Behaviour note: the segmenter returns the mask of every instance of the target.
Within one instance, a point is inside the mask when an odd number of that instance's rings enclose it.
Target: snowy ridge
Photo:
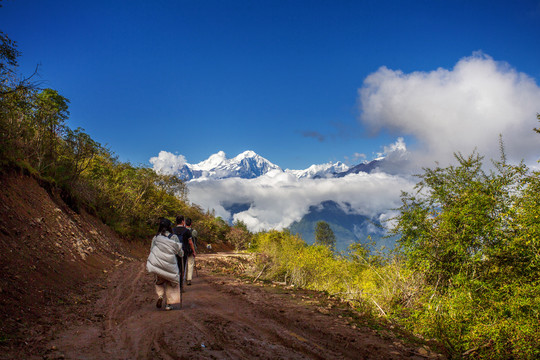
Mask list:
[[[304,170],[294,170],[286,169],[285,172],[289,173],[299,178],[319,178],[332,177],[339,173],[345,172],[349,170],[349,166],[339,161],[335,163],[330,162],[325,164],[316,165],[312,165],[308,168]]]
[[[207,159],[195,164],[188,164],[183,157],[177,156],[166,152],[160,153],[160,157],[164,157],[164,162],[159,162],[159,158],[152,158],[150,162],[154,164],[154,169],[159,172],[178,175],[186,181],[200,181],[233,178],[253,179],[266,174],[270,172],[290,174],[299,179],[320,178],[334,177],[349,170],[349,166],[341,162],[312,165],[308,168],[303,170],[283,170],[278,166],[253,151],[247,150],[231,159],[227,158],[225,151],[220,151],[212,155]]]
[[[225,152],[221,151],[212,155],[207,159],[197,164],[190,164],[186,163],[183,168],[179,170],[179,175],[183,176],[186,180],[191,180],[196,179],[200,180],[215,179],[222,179],[236,177],[248,179],[255,178],[274,170],[283,171],[280,167],[274,164],[249,149],[231,159],[227,158]]]

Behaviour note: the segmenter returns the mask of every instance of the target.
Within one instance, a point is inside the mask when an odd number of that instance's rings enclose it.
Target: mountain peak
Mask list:
[[[226,153],[223,151],[219,151],[219,152],[212,155],[207,159],[197,164],[193,165],[193,168],[199,170],[210,170],[220,165],[226,161]]]
[[[251,150],[247,150],[238,155],[237,156],[236,158],[241,158],[239,157],[245,158],[250,157],[248,158],[256,157],[260,156],[253,151]]]

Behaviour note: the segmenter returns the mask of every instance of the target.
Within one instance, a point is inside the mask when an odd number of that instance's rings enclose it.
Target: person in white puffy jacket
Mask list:
[[[182,246],[177,236],[172,233],[172,224],[170,220],[166,219],[161,219],[160,221],[157,235],[152,240],[150,254],[147,261],[146,267],[148,272],[155,274],[155,287],[158,298],[156,306],[161,309],[165,295],[166,305],[165,310],[172,310],[172,304],[180,302],[179,284],[180,278],[176,255],[182,257],[183,253]]]

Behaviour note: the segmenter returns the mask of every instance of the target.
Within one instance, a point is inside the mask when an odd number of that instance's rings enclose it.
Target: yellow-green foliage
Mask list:
[[[383,265],[380,258],[371,255],[358,243],[353,246],[348,256],[337,255],[332,252],[331,248],[323,245],[315,245],[309,246],[300,238],[287,232],[271,231],[254,235],[253,249],[261,254],[259,269],[264,269],[264,278],[280,281],[284,281],[295,286],[313,290],[322,291],[353,301],[367,310],[375,309],[379,312],[384,312],[383,307],[391,303],[401,288],[393,283],[401,279],[394,274],[399,273],[399,266],[395,263]]]
[[[426,169],[418,186],[423,191],[416,194],[403,194],[396,230],[408,268],[424,276],[423,285],[411,300],[407,308],[392,308],[392,314],[416,332],[442,341],[454,356],[464,355],[489,359],[520,358],[529,359],[540,358],[540,186],[540,172],[529,170],[524,164],[514,166],[506,164],[503,152],[502,160],[494,163],[496,171],[487,172],[483,170],[482,158],[475,154],[468,157],[456,155],[459,165],[445,168]]]

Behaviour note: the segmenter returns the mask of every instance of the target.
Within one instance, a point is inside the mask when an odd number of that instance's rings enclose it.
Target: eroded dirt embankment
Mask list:
[[[71,312],[71,307],[76,307],[87,290],[86,285],[117,265],[134,259],[128,247],[115,233],[95,217],[80,209],[76,212],[64,203],[58,191],[53,188],[47,191],[33,178],[15,171],[4,171],[0,177],[0,358],[25,358],[40,348],[60,325],[57,320],[62,314]]]

